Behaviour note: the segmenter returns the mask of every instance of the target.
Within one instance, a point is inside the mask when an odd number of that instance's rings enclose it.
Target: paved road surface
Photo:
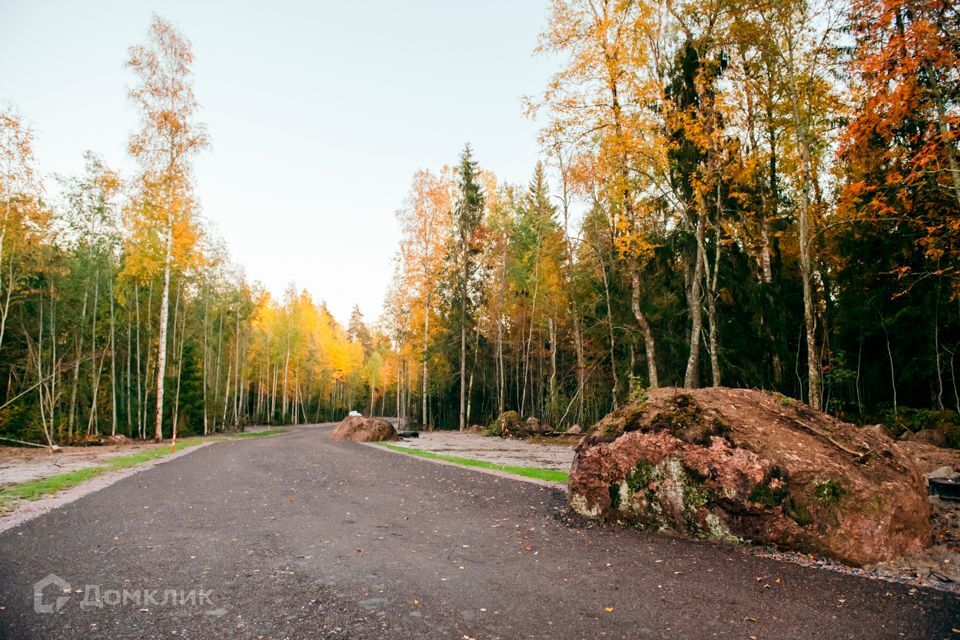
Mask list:
[[[750,556],[734,548],[585,523],[562,515],[564,496],[552,489],[417,459],[353,443],[329,444],[327,428],[303,428],[278,437],[219,443],[136,475],[0,535],[0,638],[431,638],[483,640],[525,638],[959,638],[950,628],[960,626],[960,600],[952,595],[810,569]],[[52,572],[78,589],[57,613],[35,613],[32,584]],[[164,589],[186,593],[212,589],[208,603],[162,604]],[[104,607],[81,607],[84,585],[98,585]],[[40,604],[53,604],[56,594],[51,586]],[[144,600],[143,590],[156,590],[152,601]]]

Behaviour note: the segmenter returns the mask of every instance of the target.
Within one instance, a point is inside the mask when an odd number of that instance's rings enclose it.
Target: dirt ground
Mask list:
[[[472,433],[446,432],[421,432],[419,438],[406,439],[393,443],[399,446],[422,450],[434,453],[476,459],[494,463],[516,466],[526,466],[565,471],[569,470],[574,458],[573,444],[543,444],[505,438],[487,437]]]
[[[135,454],[150,448],[170,445],[157,445],[153,443],[140,443],[135,442],[128,444],[104,446],[65,447],[55,451],[44,448],[8,447],[0,446],[0,486],[24,482],[89,467],[101,465],[115,456]]]

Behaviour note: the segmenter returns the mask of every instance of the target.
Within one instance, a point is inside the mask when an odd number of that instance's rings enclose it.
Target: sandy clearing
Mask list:
[[[564,471],[569,471],[574,457],[573,445],[541,444],[512,439],[485,437],[475,433],[441,432],[421,432],[419,438],[406,439],[393,443],[398,446],[441,454],[469,458],[506,465],[525,466]]]
[[[155,444],[151,442],[104,446],[64,447],[57,451],[35,448],[0,447],[0,486],[25,482],[89,467],[101,466],[114,457],[134,454],[157,447],[169,447],[169,444]]]

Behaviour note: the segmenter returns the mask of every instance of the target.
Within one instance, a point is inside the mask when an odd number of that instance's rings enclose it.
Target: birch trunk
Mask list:
[[[659,387],[659,383],[656,360],[656,352],[655,341],[649,324],[640,306],[640,280],[639,275],[635,270],[632,275],[632,294],[631,299],[633,312],[641,331],[644,340],[648,374],[648,384],[651,389],[655,389]]]
[[[788,84],[791,104],[792,117],[801,157],[801,192],[799,216],[799,242],[804,311],[804,325],[806,338],[808,373],[808,404],[818,411],[821,407],[821,394],[819,354],[816,342],[816,311],[814,307],[812,277],[812,256],[810,231],[811,223],[811,208],[809,192],[812,166],[805,124],[800,114],[798,90],[794,64],[792,38],[788,36],[787,72],[790,76]]]
[[[113,279],[111,277],[109,290],[110,300],[110,337],[109,337],[111,356],[111,407],[112,411],[111,416],[111,435],[115,436],[117,431],[118,419],[116,384],[116,360],[115,337],[115,323]]]
[[[83,330],[77,332],[75,337],[76,351],[76,358],[74,363],[73,382],[69,407],[67,432],[69,437],[73,436],[76,419],[76,407],[79,384],[80,369],[83,351]],[[88,290],[85,284],[81,313],[80,326],[83,327],[85,323],[88,295]]]
[[[698,212],[695,235],[696,241],[696,255],[693,276],[690,284],[689,305],[689,311],[691,318],[690,350],[685,374],[684,383],[685,388],[695,388],[699,383],[699,362],[700,340],[702,328],[702,294],[701,283],[703,275],[705,256],[705,235],[706,213],[702,210]]]
[[[612,406],[615,411],[618,407],[618,396],[619,386],[616,363],[615,342],[615,336],[613,323],[610,292],[606,266],[601,258],[600,262],[604,287],[606,306],[607,322],[609,333],[610,367],[611,365],[612,389],[611,393],[612,401]],[[635,310],[640,308],[637,306]]]
[[[169,310],[170,277],[172,258],[172,221],[168,221],[165,243],[164,274],[164,282],[161,297],[158,334],[158,349],[156,383],[156,405],[154,441],[161,442],[163,438],[162,428],[163,424],[164,379],[165,375],[167,350],[167,329]]]

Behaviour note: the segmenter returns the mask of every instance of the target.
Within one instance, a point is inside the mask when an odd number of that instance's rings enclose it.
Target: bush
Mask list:
[[[883,423],[895,437],[899,437],[908,431],[914,433],[927,429],[939,431],[945,435],[948,447],[960,449],[960,415],[953,411],[941,411],[925,409],[899,408],[896,414],[890,409],[883,416]]]
[[[503,413],[483,431],[483,435],[488,436],[502,436],[511,434],[521,430],[519,427],[521,422],[519,414],[515,411],[510,410]]]

